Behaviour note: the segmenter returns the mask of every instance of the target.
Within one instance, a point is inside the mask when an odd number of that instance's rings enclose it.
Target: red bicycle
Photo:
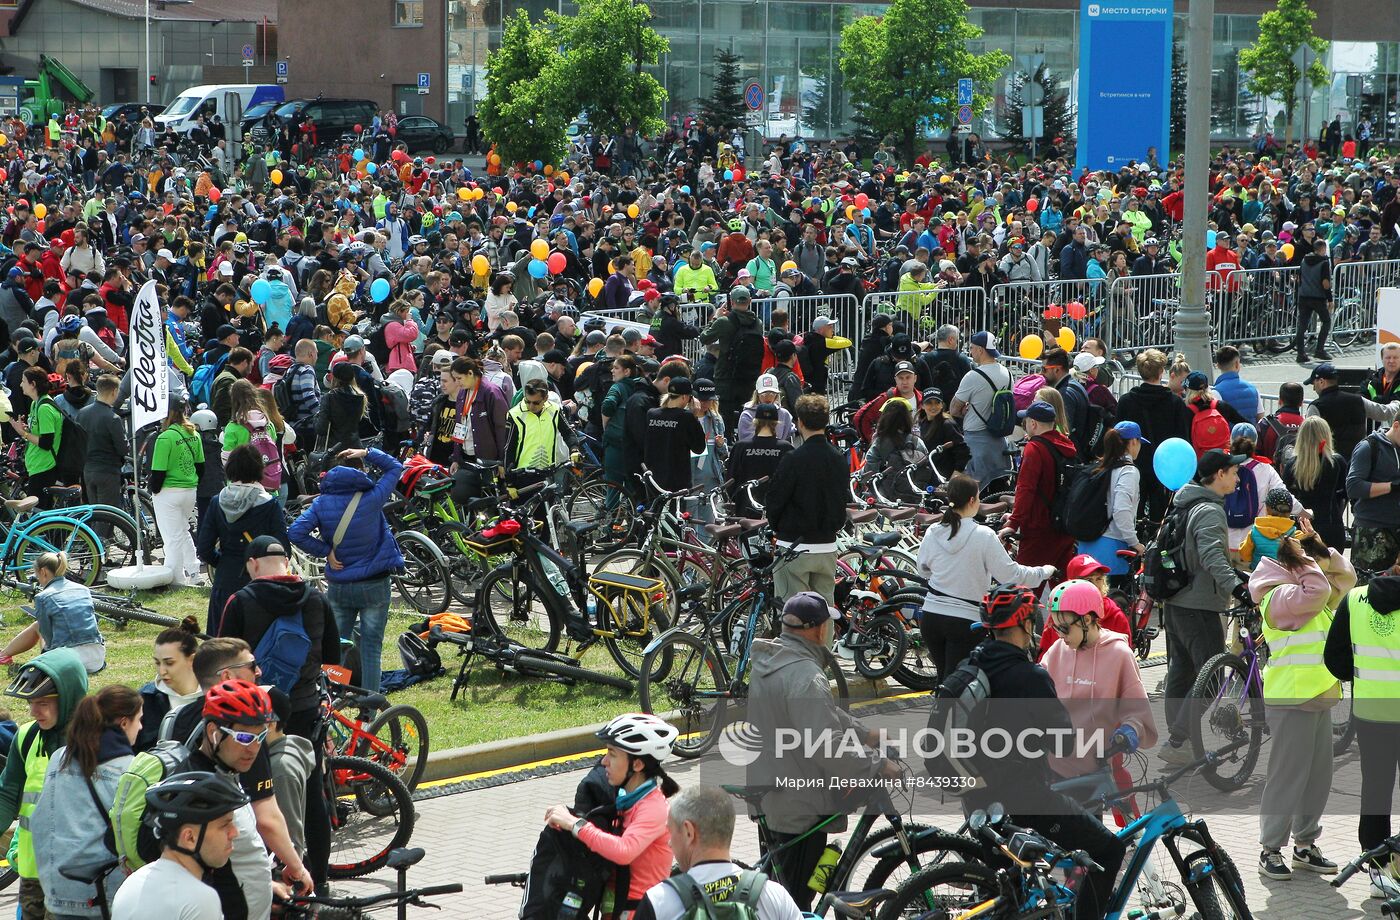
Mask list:
[[[1111,589],[1108,596],[1119,605],[1128,620],[1131,630],[1130,642],[1139,660],[1145,661],[1150,657],[1153,640],[1160,634],[1160,626],[1153,622],[1153,613],[1160,610],[1160,604],[1151,598],[1141,586],[1143,559],[1132,549],[1117,550],[1117,555],[1128,562],[1129,570],[1124,583]]]
[[[404,704],[391,705],[383,695],[349,685],[347,671],[337,666],[327,666],[322,668],[330,689],[327,716],[328,735],[336,754],[363,758],[380,764],[398,777],[411,792],[416,789],[426,768],[429,751],[429,733],[425,718],[416,708]],[[346,711],[359,710],[360,718],[351,717]],[[367,721],[363,718],[366,713],[375,714]]]

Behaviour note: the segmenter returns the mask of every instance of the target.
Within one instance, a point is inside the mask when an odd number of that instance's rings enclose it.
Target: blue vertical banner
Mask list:
[[[1082,0],[1079,48],[1077,168],[1116,170],[1131,160],[1144,161],[1150,147],[1155,147],[1159,162],[1169,159],[1172,24],[1172,0]]]

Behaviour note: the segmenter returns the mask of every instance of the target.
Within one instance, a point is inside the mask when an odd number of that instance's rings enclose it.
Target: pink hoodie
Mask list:
[[[1355,586],[1357,578],[1352,564],[1335,549],[1329,549],[1330,558],[1327,573],[1309,558],[1305,566],[1297,571],[1291,571],[1276,560],[1264,557],[1249,579],[1250,592],[1257,604],[1273,589],[1277,587],[1268,605],[1268,619],[1275,628],[1288,631],[1300,629],[1325,607],[1334,610],[1345,594]]]
[[[639,901],[649,889],[669,876],[674,859],[667,823],[670,805],[659,786],[644,796],[623,814],[623,833],[619,837],[589,823],[582,827],[577,838],[588,848],[616,865],[630,866],[629,900]]]
[[[1054,681],[1059,699],[1064,702],[1076,730],[1081,733],[1102,730],[1106,740],[1121,725],[1128,724],[1137,731],[1140,749],[1152,748],[1157,742],[1158,735],[1134,654],[1125,637],[1117,633],[1101,629],[1098,643],[1083,650],[1075,650],[1061,640],[1055,642],[1040,661]],[[1060,776],[1071,777],[1093,772],[1097,765],[1092,757],[1076,758],[1051,758],[1049,764]]]
[[[402,368],[416,374],[417,368],[412,343],[416,340],[419,330],[410,318],[409,320],[401,322],[389,322],[384,325],[385,340],[390,349],[390,356],[385,369],[386,374]]]

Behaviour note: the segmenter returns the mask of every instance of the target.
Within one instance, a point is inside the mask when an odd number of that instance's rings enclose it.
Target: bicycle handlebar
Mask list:
[[[295,907],[316,905],[325,907],[347,909],[364,909],[390,902],[412,903],[422,898],[459,893],[463,892],[463,885],[459,883],[391,891],[373,895],[341,898],[294,895],[285,899],[278,899],[281,903]]]
[[[1400,835],[1395,835],[1386,839],[1379,845],[1363,853],[1341,868],[1336,878],[1329,883],[1334,887],[1339,887],[1352,877],[1369,862],[1373,862],[1392,853],[1400,853]]]

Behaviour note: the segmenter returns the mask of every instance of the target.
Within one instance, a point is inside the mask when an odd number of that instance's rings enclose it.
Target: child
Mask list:
[[[1239,551],[1242,563],[1252,572],[1262,558],[1278,559],[1278,546],[1283,540],[1297,531],[1297,527],[1291,515],[1293,508],[1294,498],[1286,488],[1279,487],[1270,490],[1265,499],[1265,514],[1257,517],[1243,541]]]
[[[272,703],[276,721],[268,726],[266,749],[269,757],[277,802],[286,820],[288,834],[298,854],[304,857],[306,853],[305,836],[306,796],[308,779],[315,768],[315,749],[308,739],[294,735],[287,735],[284,730],[291,713],[291,702],[287,694],[275,686],[267,689]]]
[[[274,357],[281,353],[285,342],[285,332],[275,324],[268,328],[264,336],[264,342],[256,357],[255,368],[255,383],[261,383],[267,379],[271,373],[270,363]]]
[[[1066,568],[1067,580],[1081,579],[1091,583],[1104,595],[1103,613],[1097,622],[1102,629],[1120,634],[1131,639],[1131,627],[1124,612],[1114,600],[1108,597],[1108,568],[1088,554],[1080,554],[1072,558]],[[1043,628],[1037,660],[1041,658],[1059,637],[1048,620]]]

